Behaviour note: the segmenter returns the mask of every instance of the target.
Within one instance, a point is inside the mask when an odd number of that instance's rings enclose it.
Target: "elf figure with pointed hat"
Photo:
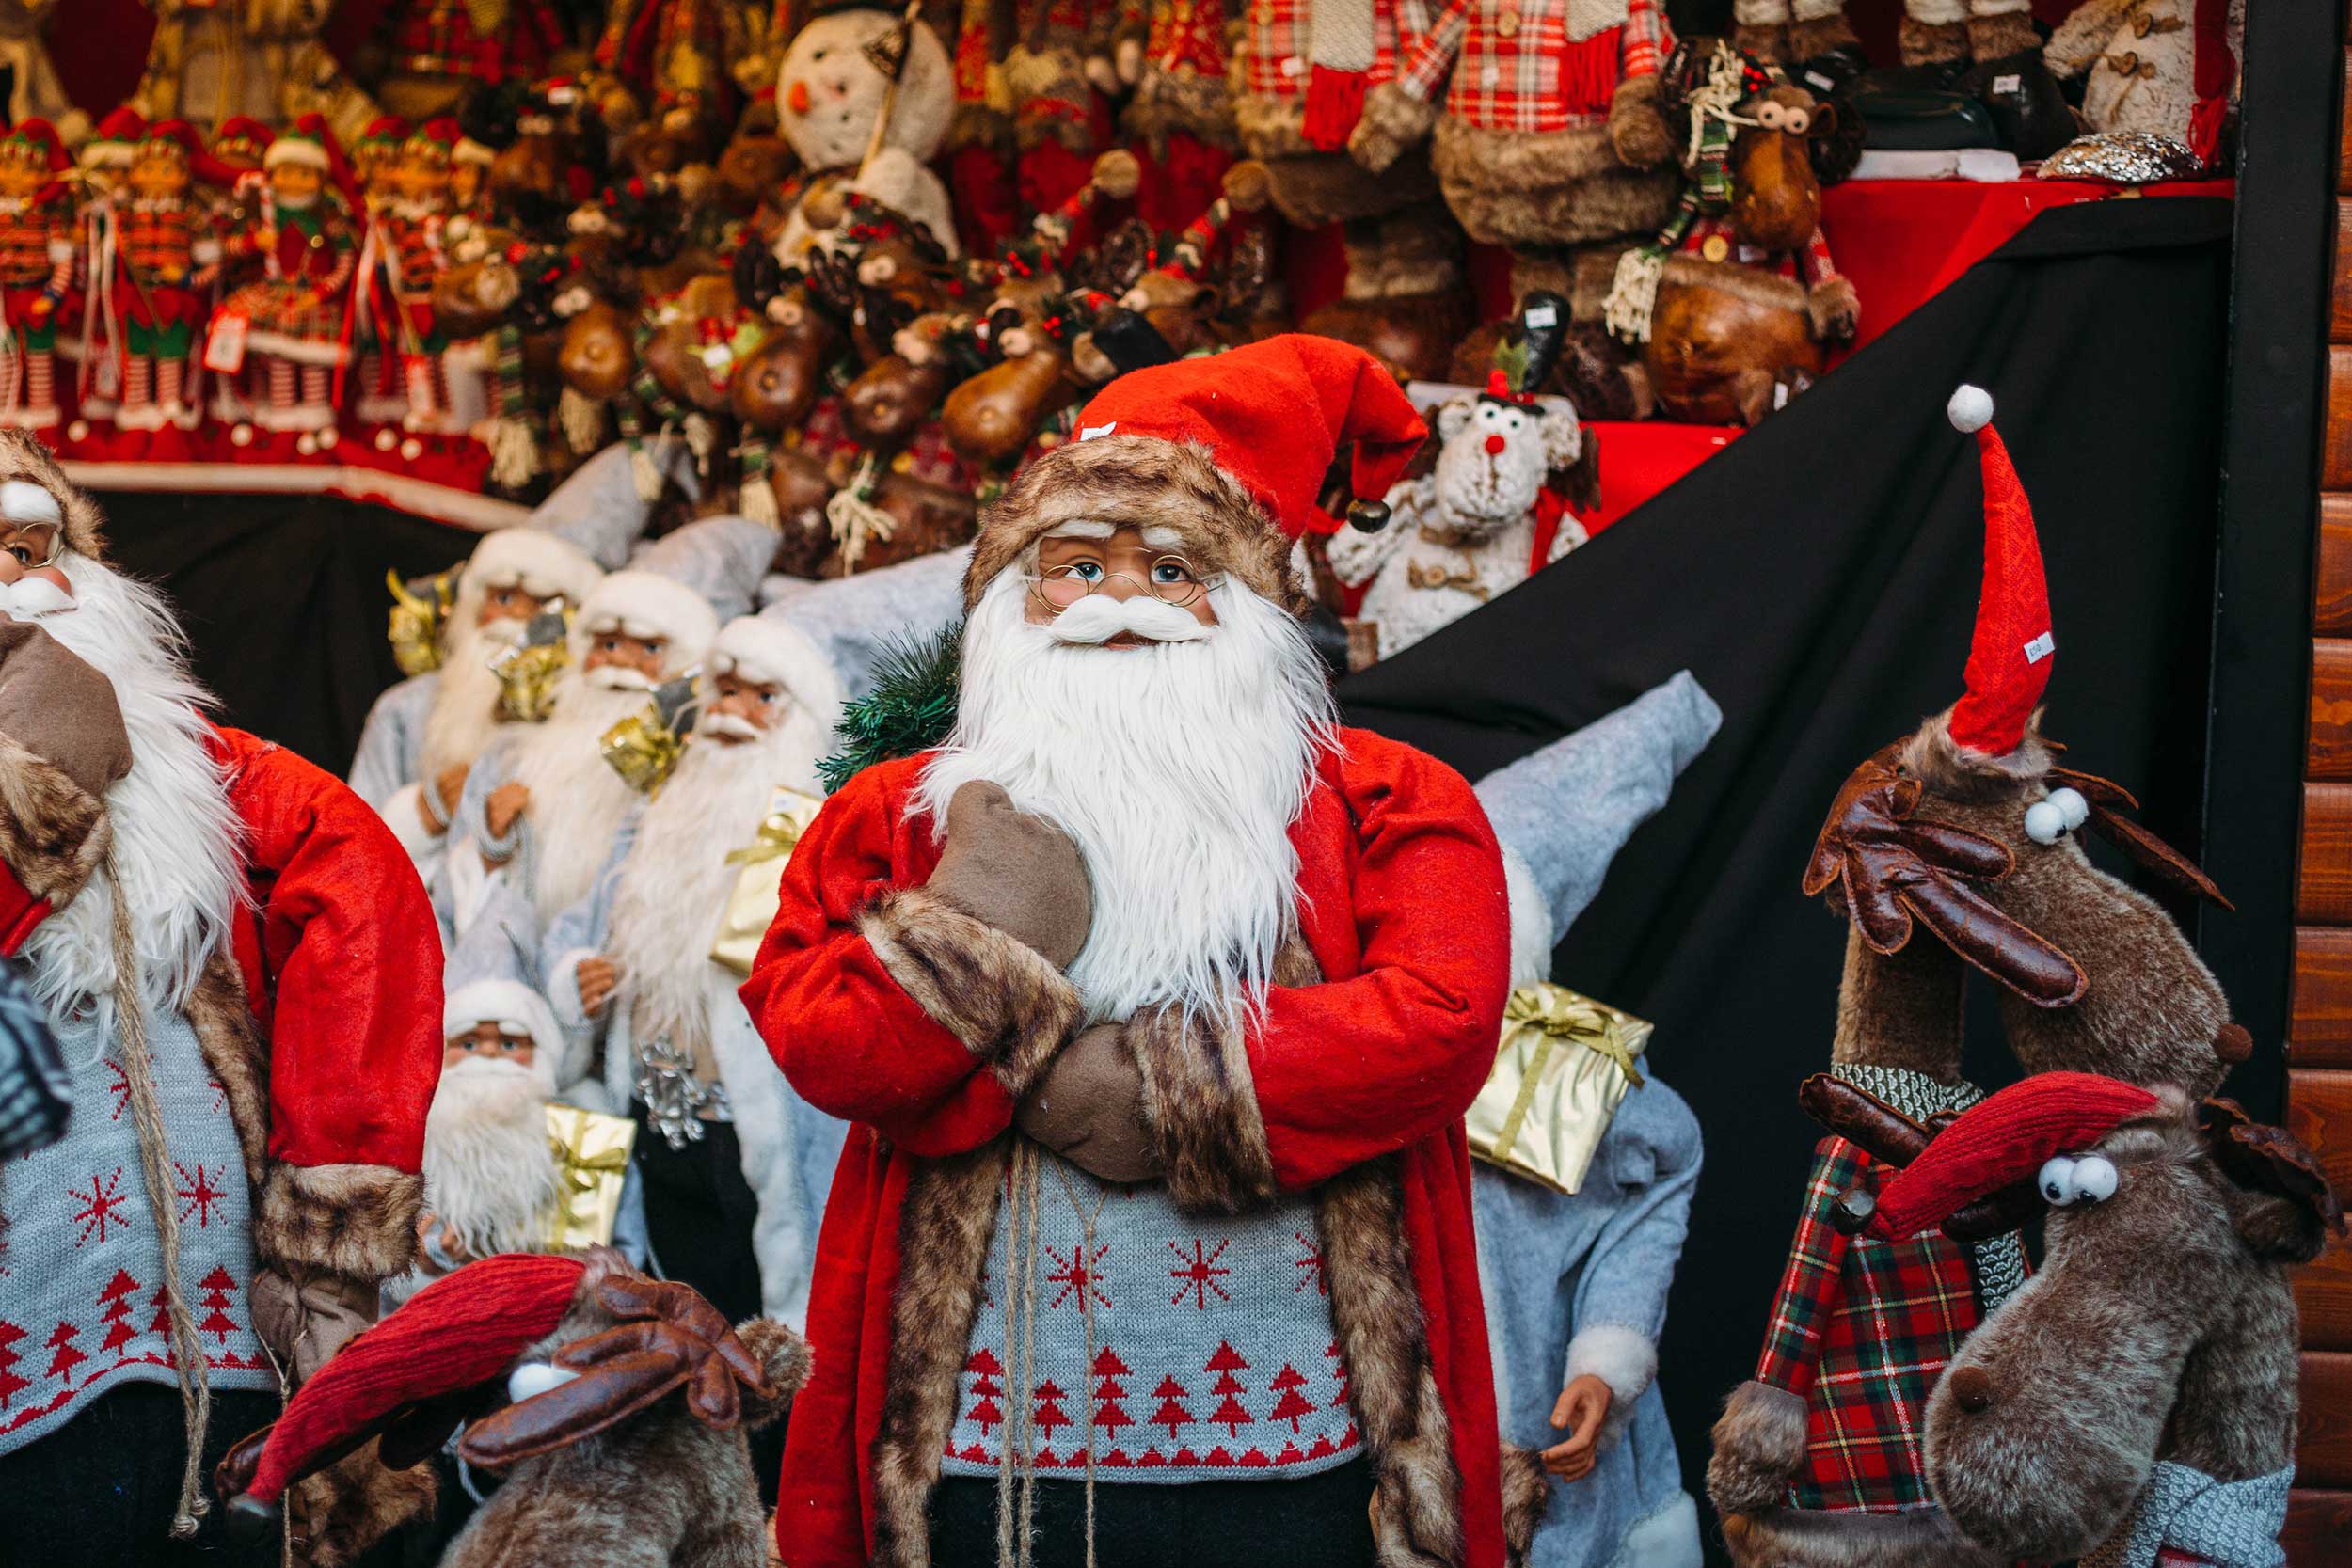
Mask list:
[[[197,329],[205,303],[192,285],[199,268],[219,256],[203,206],[191,195],[193,166],[200,148],[194,130],[186,121],[166,120],[151,125],[134,153],[126,178],[127,189],[116,195],[116,256],[119,283],[115,293],[125,320],[122,398],[115,420],[121,429],[160,432],[167,423],[187,431],[197,424],[200,412],[185,393]]]
[[[333,443],[335,372],[349,356],[342,328],[358,259],[352,221],[341,189],[345,170],[340,149],[323,116],[305,115],[271,143],[263,157],[270,195],[248,225],[224,246],[229,258],[259,260],[265,277],[230,295],[215,318],[215,334],[225,319],[243,322],[244,350],[263,361],[268,402],[255,412],[255,423],[266,431],[301,432],[304,451]]]
[[[55,382],[55,365],[61,309],[75,265],[71,202],[61,178],[68,164],[56,132],[45,120],[31,119],[15,126],[0,142],[0,316],[12,351],[0,368],[0,424],[27,429],[52,429],[60,418]]]
[[[1349,488],[1363,502],[1385,494],[1426,433],[1391,378],[1363,351],[1325,339],[1283,336],[1120,378],[1085,406],[1074,439],[1033,462],[984,520],[967,574],[959,715],[944,746],[860,772],[829,800],[787,862],[780,909],[741,995],[777,1061],[808,1101],[853,1123],[820,1240],[808,1329],[818,1370],[789,1430],[778,1537],[796,1565],[954,1563],[1120,1557],[1184,1510],[1214,1509],[1217,1528],[1187,1529],[1187,1557],[1202,1565],[1433,1560],[1498,1568],[1504,1556],[1496,1414],[1476,1279],[1461,1117],[1490,1068],[1509,972],[1505,882],[1496,841],[1467,783],[1421,752],[1338,725],[1320,660],[1302,632],[1294,542],[1340,526],[1316,504],[1333,457],[1352,449]]]

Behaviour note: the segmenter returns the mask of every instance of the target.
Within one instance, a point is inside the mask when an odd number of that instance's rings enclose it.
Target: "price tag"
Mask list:
[[[2020,91],[2022,85],[2021,75],[2014,73],[1995,75],[1991,84],[1993,92],[1996,94],[2013,94]]]
[[[204,368],[222,374],[233,375],[241,370],[246,354],[248,319],[243,312],[223,312],[215,319],[208,336],[203,359]]]
[[[1555,326],[1558,321],[1557,307],[1549,302],[1531,307],[1525,314],[1525,325],[1531,328],[1549,328]]]
[[[1835,88],[1836,83],[1831,77],[1817,70],[1809,70],[1804,72],[1804,80],[1818,92],[1826,94]]]

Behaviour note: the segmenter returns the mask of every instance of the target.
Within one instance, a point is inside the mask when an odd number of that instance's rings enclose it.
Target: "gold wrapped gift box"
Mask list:
[[[543,1251],[570,1251],[611,1243],[621,1202],[636,1130],[634,1120],[551,1101],[546,1107],[548,1132],[559,1171],[558,1197],[543,1229]]]
[[[753,844],[726,857],[741,868],[726,903],[710,956],[713,960],[748,978],[760,944],[780,906],[780,882],[790,852],[823,803],[820,797],[786,786],[777,786]]]
[[[1576,1193],[1625,1093],[1643,1082],[1636,1063],[1652,1033],[1652,1024],[1560,986],[1545,983],[1515,989],[1508,1001],[1495,1067],[1466,1117],[1470,1151],[1483,1161],[1565,1194]]]

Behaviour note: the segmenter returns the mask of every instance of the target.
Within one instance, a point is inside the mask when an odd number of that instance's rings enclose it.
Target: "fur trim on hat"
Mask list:
[[[263,155],[264,170],[273,170],[283,165],[296,162],[325,173],[330,166],[330,161],[324,145],[305,137],[289,135],[274,141]]]
[[[1619,160],[1604,122],[1540,134],[1484,131],[1448,116],[1436,126],[1432,156],[1448,201],[1470,239],[1488,244],[1571,245],[1655,230],[1664,225],[1679,187],[1679,174],[1673,166],[1646,171],[1629,167]]]
[[[487,1022],[526,1032],[534,1043],[532,1069],[550,1096],[556,1091],[556,1065],[563,1053],[563,1038],[551,1007],[543,993],[516,980],[485,979],[469,982],[451,992],[445,999],[442,1029],[444,1040]]]
[[[1066,444],[1038,458],[1015,479],[982,522],[965,580],[964,600],[967,612],[1002,571],[1023,565],[1031,546],[1062,525],[1081,520],[1173,530],[1185,541],[1184,553],[1199,571],[1231,575],[1260,595],[1298,612],[1305,608],[1305,594],[1290,565],[1291,543],[1240,484],[1217,467],[1204,447],[1151,437],[1112,435]]]
[[[664,667],[674,674],[701,660],[719,630],[716,613],[700,594],[668,578],[645,571],[625,570],[606,576],[588,595],[574,625],[574,641],[582,642],[596,631],[619,628],[633,636],[652,636],[665,638],[670,644]]]
[[[517,586],[541,598],[560,594],[575,610],[584,604],[605,575],[591,558],[576,546],[553,533],[529,527],[514,527],[492,531],[478,545],[465,569],[465,575],[487,587]]]
[[[757,684],[779,686],[829,734],[837,721],[844,692],[839,676],[826,657],[803,632],[778,617],[746,616],[734,619],[722,628],[712,645],[710,662],[714,673],[733,673]]]
[[[16,480],[33,483],[49,493],[58,502],[67,547],[76,554],[100,562],[106,559],[101,513],[92,497],[70,481],[56,457],[38,437],[22,429],[0,430],[0,481]]]
[[[2041,732],[2042,709],[2037,708],[2029,718],[2019,746],[1996,757],[1959,746],[1950,736],[1951,708],[1925,720],[1903,746],[1899,760],[1905,769],[1920,777],[1933,793],[1963,800],[2006,800],[2044,776],[2056,759]]]

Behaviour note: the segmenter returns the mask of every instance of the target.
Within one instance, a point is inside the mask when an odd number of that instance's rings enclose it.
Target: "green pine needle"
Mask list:
[[[836,731],[837,752],[819,762],[818,770],[828,793],[836,791],[859,771],[873,765],[915,754],[940,744],[952,727],[957,712],[962,629],[961,622],[928,639],[911,639],[889,646],[877,662],[875,687],[868,695],[846,703]]]

